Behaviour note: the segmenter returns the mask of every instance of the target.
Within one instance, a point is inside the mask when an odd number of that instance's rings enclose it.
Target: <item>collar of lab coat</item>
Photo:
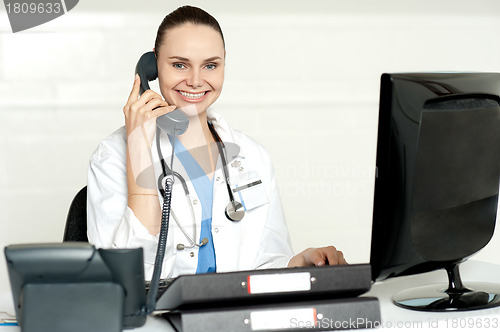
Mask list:
[[[207,111],[207,118],[212,124],[217,133],[220,137],[223,142],[227,142],[236,143],[233,130],[221,115],[212,109],[210,107]]]
[[[245,159],[245,155],[246,155],[243,142],[244,138],[239,131],[232,129],[223,117],[222,115],[213,110],[210,107],[207,111],[207,119],[213,124],[214,128],[223,142],[226,143],[232,143],[238,146],[238,159]]]

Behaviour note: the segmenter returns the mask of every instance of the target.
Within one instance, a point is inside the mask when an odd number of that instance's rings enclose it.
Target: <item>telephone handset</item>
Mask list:
[[[189,124],[189,121],[184,112],[179,109],[175,109],[175,110],[159,117],[156,119],[156,123],[159,128],[166,133],[172,135],[181,135],[186,131]],[[142,55],[136,66],[136,72],[140,78],[140,94],[144,93],[146,90],[150,89],[148,82],[154,80],[158,77],[157,61],[154,52],[150,51]]]

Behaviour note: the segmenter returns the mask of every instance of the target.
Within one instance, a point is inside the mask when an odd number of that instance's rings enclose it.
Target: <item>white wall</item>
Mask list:
[[[228,54],[224,92],[215,106],[233,126],[249,134],[266,146],[272,155],[295,250],[311,246],[333,244],[342,249],[351,263],[368,262],[369,254],[380,74],[384,72],[419,71],[500,71],[500,44],[498,38],[500,23],[500,4],[497,0],[353,1],[326,0],[318,1],[228,1],[192,1],[217,17],[224,31]],[[163,16],[183,3],[179,1],[112,1],[82,0],[71,12],[51,22],[24,32],[12,34],[4,7],[0,15],[0,204],[0,247],[13,243],[61,241],[67,210],[73,195],[85,184],[88,158],[101,139],[123,124],[122,108],[131,88],[136,61],[142,53],[152,49],[157,28]],[[476,258],[499,263],[500,238],[498,234]],[[8,288],[4,259],[0,257],[0,291]]]

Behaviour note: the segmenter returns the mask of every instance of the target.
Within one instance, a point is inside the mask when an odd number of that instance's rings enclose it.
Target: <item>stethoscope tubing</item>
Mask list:
[[[225,214],[228,219],[235,222],[240,221],[244,216],[244,212],[243,205],[239,202],[235,200],[231,189],[229,173],[227,167],[227,159],[225,146],[212,124],[208,122],[209,128],[216,142],[222,162],[224,176],[226,181],[226,185],[230,201],[225,210]],[[157,127],[156,141],[157,149],[162,167],[162,172],[163,176],[160,176],[158,180],[158,186],[160,193],[164,193],[162,180],[167,177],[169,173],[178,178],[181,182],[186,196],[189,195],[189,192],[185,179],[178,173],[170,169],[165,162],[161,151],[160,140],[161,130]],[[171,154],[175,154],[173,150]]]
[[[157,126],[156,141],[158,155],[162,168],[162,174],[158,178],[158,188],[163,197],[165,190],[162,181],[170,174],[172,178],[177,177],[180,181],[184,190],[185,196],[189,203],[192,220],[194,227],[194,234],[192,238],[180,223],[172,208],[170,211],[177,225],[190,243],[189,247],[181,243],[177,245],[177,250],[182,250],[188,248],[200,247],[204,245],[209,241],[206,238],[202,239],[200,245],[195,242],[197,231],[194,209],[190,197],[190,193],[186,181],[182,175],[168,167],[164,159],[161,149],[160,139],[161,135],[161,129]],[[240,221],[244,215],[244,210],[242,204],[234,200],[234,197],[230,185],[230,181],[227,166],[227,160],[225,146],[211,123],[208,123],[211,132],[216,142],[223,166],[223,171],[230,200],[230,202],[226,208],[225,214],[228,219],[232,221]],[[172,162],[173,160],[173,156],[176,151],[172,151]]]

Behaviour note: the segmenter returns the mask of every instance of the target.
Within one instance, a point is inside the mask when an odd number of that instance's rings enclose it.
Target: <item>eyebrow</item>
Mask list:
[[[189,62],[191,61],[187,58],[179,56],[172,56],[168,58],[171,59],[176,59],[180,61]],[[204,60],[204,62],[216,61],[217,60],[222,60],[221,57],[217,56],[213,56],[215,57],[211,57]]]

